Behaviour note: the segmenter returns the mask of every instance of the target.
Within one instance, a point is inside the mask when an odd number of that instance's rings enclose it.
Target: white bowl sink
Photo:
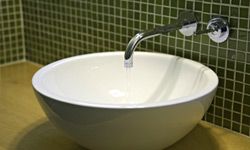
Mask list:
[[[35,74],[32,81],[35,92],[41,105],[48,117],[56,126],[81,145],[89,149],[98,150],[158,150],[163,149],[174,143],[191,131],[202,118],[212,101],[218,84],[218,77],[211,69],[197,62],[171,55],[157,53],[135,52],[134,57],[134,67],[130,69],[123,68],[123,58],[124,52],[105,52],[72,57],[55,62],[44,67]]]

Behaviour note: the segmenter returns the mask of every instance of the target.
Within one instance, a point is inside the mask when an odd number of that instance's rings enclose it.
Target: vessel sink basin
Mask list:
[[[166,148],[180,139],[193,129],[202,118],[210,105],[215,94],[218,83],[218,77],[211,69],[197,62],[176,56],[158,53],[139,52],[135,52],[133,57],[135,65],[131,68],[124,68],[123,63],[123,58],[124,52],[104,52],[100,53],[89,54],[63,59],[50,64],[42,68],[33,76],[32,83],[38,99],[43,109],[52,123],[70,137],[85,148],[95,150],[160,150]]]

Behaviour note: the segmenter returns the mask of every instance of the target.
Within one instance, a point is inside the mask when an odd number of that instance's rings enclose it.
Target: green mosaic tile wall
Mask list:
[[[159,25],[173,23],[176,19],[179,13],[184,10],[193,10],[196,14],[201,23],[201,28],[205,28],[209,19],[219,15],[227,18],[231,29],[230,39],[226,42],[219,44],[212,42],[207,35],[203,35],[190,37],[183,37],[178,31],[141,42],[137,50],[146,51],[153,51],[172,54],[198,61],[210,67],[218,74],[220,82],[216,96],[213,103],[204,117],[204,120],[229,129],[239,132],[248,136],[250,135],[250,35],[250,1],[246,0],[161,0],[140,0],[136,1],[128,0],[64,0],[41,0],[37,1],[31,0],[23,0],[23,6],[25,34],[25,43],[27,59],[38,63],[45,64],[66,57],[81,54],[105,51],[124,51],[130,38],[139,31],[152,28]]]
[[[1,0],[0,3],[0,64],[4,64],[7,63],[24,59],[24,49],[23,34],[22,15],[22,11],[21,0]]]

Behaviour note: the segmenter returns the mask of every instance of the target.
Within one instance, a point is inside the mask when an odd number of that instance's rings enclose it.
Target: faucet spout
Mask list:
[[[162,34],[177,30],[181,28],[181,26],[179,26],[176,24],[168,24],[170,25],[161,26],[151,30],[147,30],[142,32],[137,33],[129,42],[126,49],[124,57],[125,61],[124,60],[124,65],[127,69],[128,68],[133,66],[133,53],[136,48],[140,42],[149,38],[151,38],[159,35]]]
[[[137,33],[129,42],[127,46],[127,48],[125,52],[124,59],[125,57],[125,60],[130,58],[132,56],[133,52],[133,50],[137,47],[140,42],[149,38],[151,38],[159,35],[162,34],[166,33],[179,29],[178,25],[174,24],[171,24],[169,25],[157,27],[156,28],[152,30],[148,30],[141,32]]]
[[[126,49],[124,56],[125,61],[124,62],[124,67],[129,68],[133,66],[133,53],[136,48],[140,42],[146,39],[150,38],[173,31],[178,30],[184,30],[185,34],[186,32],[188,36],[192,34],[196,31],[197,26],[197,22],[193,12],[183,12],[185,13],[181,13],[180,16],[176,22],[176,23],[163,26],[157,27],[151,30],[147,30],[142,32],[137,33],[129,42]],[[189,29],[192,28],[194,29],[191,32],[191,34],[185,31],[187,28]]]

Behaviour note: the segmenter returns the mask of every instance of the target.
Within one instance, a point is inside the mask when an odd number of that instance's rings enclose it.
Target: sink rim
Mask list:
[[[216,84],[211,84],[207,85],[207,90],[202,90],[196,94],[196,93],[191,95],[172,99],[169,101],[152,102],[136,104],[110,104],[96,103],[92,103],[85,101],[80,101],[71,97],[70,100],[66,100],[70,97],[64,97],[60,95],[56,95],[43,89],[44,88],[39,85],[39,81],[43,80],[41,78],[43,74],[53,69],[53,68],[71,61],[77,61],[77,60],[89,57],[102,56],[117,55],[117,56],[122,54],[123,57],[124,52],[122,51],[113,51],[111,52],[102,52],[85,54],[62,59],[51,63],[43,67],[34,74],[32,78],[32,83],[33,89],[39,93],[56,101],[57,101],[70,104],[79,106],[96,108],[111,109],[129,109],[148,108],[161,107],[175,105],[187,102],[190,102],[205,96],[212,92],[216,90],[219,82],[218,77],[214,71],[205,65],[190,59],[185,58],[169,54],[154,52],[143,52],[139,51],[135,52],[135,55],[156,55],[154,56],[160,55],[158,56],[167,55],[172,56],[184,59],[203,66],[207,68],[211,72],[212,76],[211,77],[215,83]]]

